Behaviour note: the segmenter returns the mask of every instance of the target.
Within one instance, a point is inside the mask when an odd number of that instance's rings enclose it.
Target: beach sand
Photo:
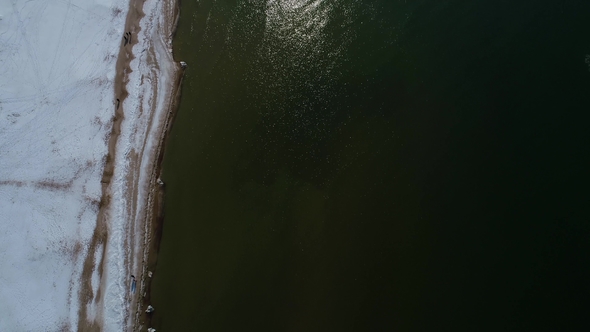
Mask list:
[[[179,102],[182,71],[179,64],[172,61],[171,40],[178,20],[179,10],[177,0],[163,1],[159,16],[147,16],[144,12],[145,0],[131,0],[124,31],[130,32],[130,44],[122,40],[116,65],[117,71],[114,87],[115,97],[120,100],[119,106],[116,110],[108,143],[108,153],[102,178],[102,195],[96,226],[83,268],[78,329],[82,331],[100,331],[109,328],[104,324],[105,314],[100,311],[91,320],[86,307],[93,301],[102,303],[101,309],[108,305],[105,301],[107,282],[108,256],[109,229],[117,215],[116,210],[122,208],[126,213],[124,242],[126,275],[135,275],[138,281],[136,294],[127,293],[126,300],[129,304],[126,308],[127,330],[140,331],[148,326],[150,317],[144,310],[150,302],[150,279],[147,272],[155,270],[162,226],[164,185],[159,181],[165,142]],[[138,42],[138,34],[141,30],[141,21],[148,18],[156,25],[155,32],[140,45],[148,55],[139,59],[139,67],[168,77],[152,77],[147,83],[152,85],[151,94],[138,91],[128,85],[137,84],[129,74],[133,71],[131,65],[136,56],[133,51]],[[134,117],[140,118],[147,113],[147,129],[145,139],[129,153],[124,154],[117,148],[121,143],[124,119],[134,122],[130,127],[136,127],[128,139],[137,135],[137,128],[146,122],[134,121]],[[96,295],[92,292],[91,275],[96,268],[100,273],[101,282]],[[127,115],[131,112],[128,101],[131,97],[139,100],[139,115]],[[115,192],[122,188],[126,201],[121,208]],[[101,261],[96,263],[97,250],[102,250]],[[118,172],[124,183],[116,182],[114,177]],[[145,109],[146,99],[150,99],[150,109]],[[139,86],[146,83],[142,74]],[[166,88],[158,84],[168,84]],[[125,170],[121,165],[129,165]]]

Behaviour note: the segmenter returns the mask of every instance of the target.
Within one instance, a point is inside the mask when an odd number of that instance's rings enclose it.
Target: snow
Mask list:
[[[122,42],[129,0],[0,0],[0,325],[0,331],[78,331],[80,303],[82,270],[96,224],[102,192],[101,183],[115,108],[114,81],[117,74],[115,66]],[[151,68],[146,57],[138,56],[133,62],[128,84],[129,97],[121,103],[126,112],[117,146],[115,172],[110,189],[113,197],[109,212],[106,266],[102,278],[95,268],[90,277],[91,292],[96,296],[102,283],[106,289],[102,297],[88,303],[88,318],[98,320],[105,331],[122,331],[129,327],[129,271],[141,269],[141,261],[130,256],[144,254],[139,248],[143,240],[139,235],[130,246],[130,231],[144,227],[140,223],[148,195],[154,149],[158,146],[161,122],[149,107],[158,107],[167,111],[165,94],[169,92],[169,73],[174,70],[170,53],[160,45],[164,40],[155,31],[162,22],[162,3],[152,0],[147,0],[144,9],[146,13],[133,53],[139,54],[146,48],[161,64]],[[128,157],[134,152],[145,171],[138,171]],[[98,245],[94,258],[96,268],[102,259],[102,245]],[[141,83],[140,73],[159,84],[155,87]],[[129,173],[138,189],[133,197],[129,191]]]

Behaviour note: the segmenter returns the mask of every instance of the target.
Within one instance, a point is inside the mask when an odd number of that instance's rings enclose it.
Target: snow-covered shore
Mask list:
[[[0,0],[0,313],[0,331],[42,331],[87,330],[120,331],[138,329],[142,281],[136,295],[129,292],[129,275],[134,274],[144,281],[152,196],[157,184],[157,156],[160,152],[171,106],[177,88],[179,69],[171,58],[170,39],[176,13],[176,1],[138,0],[37,0]],[[125,45],[124,33],[131,31],[131,45]]]
[[[141,296],[134,297],[130,303],[127,298],[120,296],[129,290],[129,275],[133,274],[139,278],[138,293],[143,296],[146,284],[148,251],[152,224],[155,210],[154,202],[159,180],[158,158],[162,152],[165,134],[169,126],[180,82],[180,66],[172,59],[172,36],[178,13],[175,1],[146,0],[142,7],[144,16],[139,22],[139,31],[137,35],[137,43],[132,47],[135,58],[130,62],[125,87],[129,94],[123,102],[125,117],[121,126],[114,159],[115,163],[111,194],[113,203],[110,211],[111,219],[121,223],[111,223],[110,235],[107,250],[107,274],[110,279],[106,283],[105,302],[109,310],[105,324],[114,328],[126,323],[132,323],[135,329],[142,327],[140,317],[143,312]],[[133,304],[123,312],[117,308]],[[122,257],[118,257],[123,253],[127,253]]]

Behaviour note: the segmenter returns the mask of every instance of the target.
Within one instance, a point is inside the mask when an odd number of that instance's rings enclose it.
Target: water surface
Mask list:
[[[590,2],[540,1],[525,4],[513,1],[407,1],[331,0],[219,1],[182,1],[182,13],[175,45],[176,58],[188,62],[181,105],[165,155],[166,213],[159,263],[154,282],[154,327],[163,331],[399,331],[571,329],[584,323],[589,301],[589,232],[585,173],[590,76],[584,55],[590,54]]]

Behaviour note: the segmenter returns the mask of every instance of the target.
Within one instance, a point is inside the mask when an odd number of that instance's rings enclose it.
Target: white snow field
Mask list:
[[[160,148],[163,126],[169,106],[173,78],[177,70],[169,49],[169,40],[156,31],[163,24],[167,6],[156,0],[147,0],[143,7],[145,13],[133,52],[136,56],[131,65],[133,72],[128,73],[127,90],[130,94],[121,104],[125,114],[116,148],[114,176],[109,188],[112,199],[107,211],[108,231],[102,275],[99,270],[103,249],[101,244],[96,248],[90,281],[92,292],[81,292],[83,279],[82,272],[96,226],[102,194],[101,182],[116,108],[115,83],[117,57],[122,46],[130,0],[0,0],[0,331],[77,331],[81,320],[94,322],[104,331],[124,331],[132,328],[131,296],[128,290],[129,272],[142,276],[143,244],[147,241],[142,234],[134,237],[132,232],[145,231],[145,210],[149,205],[149,186],[154,185],[153,166],[155,154]],[[79,318],[82,306],[86,311],[86,317]]]

